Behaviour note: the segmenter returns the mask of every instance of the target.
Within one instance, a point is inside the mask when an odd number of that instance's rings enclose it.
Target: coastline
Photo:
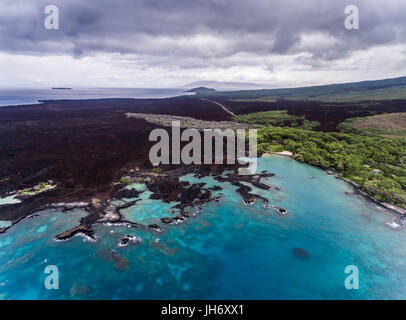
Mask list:
[[[180,97],[173,99],[113,99],[44,101],[40,104],[0,108],[0,138],[0,149],[9,150],[11,156],[0,161],[0,177],[3,178],[0,184],[0,194],[6,194],[11,191],[31,188],[39,183],[52,179],[58,187],[41,194],[39,197],[28,197],[22,204],[0,206],[0,219],[17,222],[31,214],[56,203],[73,203],[80,201],[91,203],[94,197],[102,204],[98,207],[90,205],[90,215],[83,219],[84,224],[91,225],[101,217],[103,212],[108,205],[108,200],[116,197],[118,191],[116,182],[132,169],[139,167],[144,170],[152,169],[146,164],[149,147],[148,135],[153,129],[162,128],[162,124],[152,124],[144,119],[130,118],[125,114],[164,114],[168,117],[187,117],[195,119],[199,122],[221,122],[230,120],[228,115],[214,103],[199,99],[193,99],[189,97]],[[213,167],[206,167],[194,170],[216,174],[219,170]],[[249,204],[252,198],[244,187],[238,186]],[[402,210],[377,202],[382,206],[399,214],[404,214]],[[275,154],[295,158],[290,152],[279,152]],[[185,167],[179,169],[187,172]],[[189,108],[192,103],[195,108]],[[33,135],[38,138],[33,140]]]
[[[87,211],[88,215],[82,218],[78,225],[55,236],[55,240],[67,240],[81,233],[90,238],[94,239],[94,225],[101,224],[125,224],[129,227],[138,228],[144,228],[159,233],[163,231],[167,225],[183,223],[191,217],[186,208],[197,208],[199,213],[206,203],[220,200],[212,195],[212,191],[221,190],[219,186],[210,189],[202,184],[191,184],[183,182],[179,178],[187,174],[194,174],[200,177],[211,175],[219,182],[229,182],[233,185],[239,187],[236,191],[240,196],[244,205],[251,205],[258,199],[264,201],[264,205],[268,204],[268,199],[251,192],[253,188],[243,185],[243,180],[261,189],[266,190],[270,187],[260,182],[261,177],[272,177],[273,173],[263,172],[250,176],[238,176],[238,165],[213,165],[208,166],[189,166],[182,165],[178,168],[164,167],[162,171],[158,173],[154,172],[149,166],[132,168],[128,168],[122,172],[125,182],[114,182],[115,188],[108,199],[92,198],[90,202],[85,199],[78,199],[74,202],[67,202],[53,203],[39,207],[16,220],[11,220],[11,225],[0,229],[0,235],[24,219],[37,216],[44,209],[59,209],[67,211],[79,208]],[[144,225],[129,220],[119,211],[134,205],[140,200],[136,198],[143,192],[132,189],[127,189],[126,185],[141,182],[146,185],[147,189],[152,192],[151,199],[158,199],[166,203],[178,202],[173,208],[180,212],[169,218],[161,218],[161,225],[154,224]],[[223,178],[222,171],[234,169],[234,173]],[[268,208],[281,213],[287,211],[282,208],[274,206]],[[123,205],[114,205],[113,201],[124,201]],[[18,204],[24,209],[24,201]],[[124,199],[134,199],[129,201]]]
[[[200,176],[204,176],[215,173],[215,179],[221,182],[228,181],[239,187],[238,191],[245,205],[251,205],[257,198],[264,200],[261,196],[251,193],[252,189],[240,183],[244,181],[248,182],[259,188],[266,189],[266,185],[260,183],[258,177],[267,176],[272,176],[272,173],[263,173],[250,177],[242,177],[235,173],[227,178],[221,177],[221,172],[227,169],[227,166],[221,166],[217,168],[213,167],[202,168],[198,167],[183,167],[163,171],[159,174],[152,172],[150,168],[128,170],[124,171],[126,178],[130,178],[134,184],[139,180],[148,181],[146,185],[154,194],[153,198],[166,202],[174,200],[173,190],[180,192],[181,197],[177,199],[180,212],[178,216],[162,220],[163,226],[151,225],[146,228],[159,232],[163,232],[164,225],[182,223],[189,217],[184,208],[197,206],[191,199],[199,199],[197,207],[201,207],[205,203],[216,199],[211,196],[211,190],[198,185],[186,186],[177,177],[190,173],[194,173]],[[112,201],[119,200],[123,198],[132,198],[139,195],[140,191],[122,189],[127,184],[117,183],[115,190],[109,199],[101,199],[93,198],[92,201],[79,200],[67,203],[54,203],[36,208],[26,215],[16,220],[9,220],[13,223],[9,227],[0,228],[0,234],[5,232],[23,219],[36,216],[41,211],[48,208],[61,208],[64,212],[79,207],[90,213],[80,221],[79,225],[56,236],[56,240],[67,240],[79,233],[93,238],[93,225],[100,223],[125,223],[132,227],[140,227],[140,225],[127,220],[120,213],[121,209],[134,205],[138,200],[127,202],[123,205],[116,206],[111,204]],[[381,202],[365,192],[354,182],[343,177],[334,171],[320,168],[326,173],[351,185],[356,193],[380,206],[401,219],[405,218],[406,210],[390,204]],[[274,155],[288,157],[296,161],[293,154],[287,150],[282,152],[264,153],[260,157],[270,157]],[[171,190],[166,189],[168,184],[172,186]]]
[[[266,295],[272,290],[280,277],[281,266],[292,265],[294,278],[284,277],[287,288],[294,288],[301,279],[308,279],[308,268],[317,268],[335,275],[345,264],[353,262],[352,256],[361,257],[362,264],[356,263],[360,269],[374,272],[376,265],[395,282],[406,277],[393,261],[403,258],[406,253],[398,249],[406,235],[404,229],[392,230],[391,226],[392,216],[387,212],[353,194],[350,187],[319,170],[277,155],[274,160],[259,161],[261,170],[266,169],[284,179],[268,179],[267,185],[278,186],[280,190],[272,189],[273,199],[290,210],[288,215],[277,215],[271,210],[264,209],[259,199],[254,206],[244,206],[238,194],[226,184],[218,184],[211,180],[201,180],[190,177],[182,181],[193,183],[209,182],[205,187],[213,187],[213,183],[224,188],[218,192],[226,195],[226,199],[210,204],[199,213],[198,208],[190,210],[190,221],[166,226],[161,231],[146,229],[148,223],[163,224],[158,221],[146,222],[140,208],[135,209],[134,220],[144,224],[138,228],[124,224],[95,224],[94,229],[94,239],[79,233],[70,240],[56,240],[54,235],[76,225],[83,213],[77,212],[63,214],[59,209],[55,212],[43,212],[35,218],[27,221],[2,237],[12,239],[12,245],[4,248],[3,260],[13,258],[13,262],[4,274],[10,279],[7,289],[9,293],[19,285],[18,274],[28,270],[28,284],[37,285],[38,266],[46,257],[51,264],[59,256],[67,257],[57,265],[62,270],[73,270],[64,281],[64,286],[53,294],[69,294],[77,279],[87,279],[80,282],[81,287],[103,282],[110,292],[92,290],[82,298],[104,298],[96,294],[120,297],[114,290],[120,291],[125,284],[133,289],[126,292],[129,298],[147,298],[149,293],[136,290],[137,284],[143,281],[146,289],[151,283],[157,291],[152,292],[154,298],[169,297],[174,289],[192,299],[197,293],[183,289],[184,281],[179,281],[171,270],[183,270],[185,263],[190,263],[190,272],[184,275],[187,282],[194,280],[190,287],[208,282],[214,286],[231,274],[232,280],[225,282],[231,286],[237,283],[256,266],[263,266],[257,270],[262,281],[255,276],[247,277],[248,284],[237,288],[241,295],[247,294],[249,287],[263,285]],[[333,283],[321,281],[322,287],[319,292],[329,292],[334,295],[343,278],[341,271]],[[18,248],[26,245],[31,250],[33,258],[24,265],[20,265]],[[145,208],[157,219],[161,218],[166,206],[151,204],[151,209]],[[316,292],[307,290],[314,278],[303,286],[302,296]],[[33,233],[46,223],[49,227],[43,234]],[[321,197],[325,197],[319,206],[314,203]],[[165,277],[162,284],[155,281],[160,277]],[[227,259],[230,250],[235,258]],[[220,269],[224,260],[228,268]],[[243,269],[238,268],[239,263],[246,263]],[[213,291],[208,290],[209,298],[214,296]],[[177,287],[171,287],[166,283],[175,283]],[[50,223],[53,216],[59,219]],[[271,274],[275,276],[271,279],[266,278]],[[42,238],[49,239],[43,244]],[[228,176],[228,171],[220,176]],[[115,275],[106,278],[105,274]],[[164,290],[162,297],[157,295]],[[37,241],[29,242],[33,237]],[[325,252],[332,253],[326,257]],[[33,230],[32,234],[25,230]],[[228,272],[235,269],[236,273]]]
[[[358,184],[350,180],[343,177],[338,173],[329,169],[322,168],[318,167],[330,175],[334,175],[335,178],[343,181],[351,185],[358,194],[362,196],[395,214],[402,219],[406,219],[406,209],[397,206],[386,202],[381,202],[361,189]],[[269,157],[273,155],[287,156],[291,158],[296,161],[298,161],[294,157],[293,153],[289,151],[283,151],[281,152],[265,153],[260,156],[263,157]]]
[[[162,89],[150,88],[75,88],[53,87],[55,88],[12,88],[0,89],[0,108],[5,107],[28,106],[42,104],[49,101],[74,100],[86,100],[109,99],[157,99],[178,98],[184,96],[192,96],[192,94],[188,94],[179,88],[164,88]]]
[[[406,209],[404,209],[395,205],[384,202],[381,202],[361,189],[359,185],[352,181],[348,179],[344,178],[340,175],[336,173],[335,174],[335,178],[343,181],[349,184],[353,187],[355,191],[364,197],[378,205],[397,214],[402,218],[406,218]]]

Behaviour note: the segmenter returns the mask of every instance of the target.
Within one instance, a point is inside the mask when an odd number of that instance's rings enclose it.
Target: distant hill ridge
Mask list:
[[[189,89],[201,87],[212,88],[219,91],[225,91],[246,90],[259,89],[270,88],[275,87],[269,85],[263,84],[259,84],[243,82],[231,82],[211,81],[195,81],[197,82],[190,83],[182,87],[184,88]]]
[[[292,100],[324,101],[347,102],[369,100],[387,100],[406,99],[406,77],[399,77],[390,79],[366,81],[348,83],[324,85],[305,87],[273,89],[244,90],[228,91],[217,91],[213,89],[209,91],[199,90],[197,94],[209,95],[213,97],[222,97],[230,99],[265,101],[271,101],[287,99]]]
[[[185,92],[205,93],[216,92],[216,90],[212,88],[202,87],[196,87],[198,88],[194,88],[187,91]]]

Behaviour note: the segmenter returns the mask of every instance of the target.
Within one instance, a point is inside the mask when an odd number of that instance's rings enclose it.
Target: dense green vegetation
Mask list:
[[[246,101],[276,101],[281,99],[307,101],[345,102],[380,100],[406,99],[406,77],[373,81],[367,81],[352,83],[338,84],[319,86],[296,88],[274,89],[252,90],[230,91],[217,91],[199,92],[198,95],[214,98],[222,98]]]
[[[258,137],[258,153],[288,150],[293,153],[296,160],[326,169],[333,168],[344,177],[358,184],[360,188],[376,198],[377,200],[394,204],[406,208],[406,139],[399,139],[363,136],[353,134],[337,133],[325,133],[293,128],[286,128],[270,126],[259,130]]]
[[[296,160],[325,169],[333,169],[343,177],[356,183],[363,190],[381,202],[387,202],[401,207],[406,208],[406,138],[385,137],[365,134],[330,132],[318,132],[302,128],[284,127],[272,125],[281,123],[291,116],[284,112],[260,112],[236,117],[237,121],[266,125],[258,130],[258,154],[288,150],[292,152]],[[276,115],[281,115],[281,120],[273,119]]]
[[[233,120],[242,123],[246,123],[254,125],[257,124],[266,126],[270,125],[275,126],[279,126],[283,127],[285,126],[299,128],[307,129],[311,129],[320,125],[320,123],[316,121],[311,121],[307,120],[304,116],[298,116],[289,114],[287,110],[277,110],[273,111],[269,111],[253,113],[240,115],[233,118]]]

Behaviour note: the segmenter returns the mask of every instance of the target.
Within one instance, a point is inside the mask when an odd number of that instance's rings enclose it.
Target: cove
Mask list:
[[[214,192],[221,202],[210,202],[199,212],[191,210],[191,218],[182,224],[168,226],[161,234],[141,228],[135,229],[122,225],[99,224],[94,227],[97,241],[92,242],[78,235],[67,241],[55,241],[53,236],[76,225],[86,212],[79,210],[65,212],[46,210],[35,217],[25,219],[0,236],[0,298],[5,299],[406,299],[406,233],[404,228],[392,229],[393,214],[357,195],[351,186],[318,169],[281,156],[258,159],[258,170],[267,170],[276,175],[261,181],[271,186],[270,191],[260,190],[252,186],[253,191],[269,199],[271,204],[287,209],[288,215],[279,215],[273,210],[263,208],[263,203],[257,200],[252,206],[245,206],[235,187],[228,182],[220,183],[211,177],[197,178],[190,175],[181,178],[187,182],[205,182],[209,186],[218,185],[223,189]],[[46,265],[57,265],[60,275],[59,290],[46,290],[44,285]],[[345,268],[350,265],[358,266],[359,274],[359,290],[347,290],[345,286]],[[168,205],[153,200],[154,218],[168,214]],[[140,223],[149,223],[136,206],[127,209],[128,217],[136,219]],[[127,235],[137,236],[142,241],[119,247],[120,240]],[[141,202],[148,207],[147,190]]]

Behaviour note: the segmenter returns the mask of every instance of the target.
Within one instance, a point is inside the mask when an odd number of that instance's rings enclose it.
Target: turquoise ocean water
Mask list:
[[[271,203],[288,209],[289,215],[279,216],[272,210],[263,208],[260,200],[251,206],[244,206],[234,187],[228,183],[220,183],[209,177],[198,179],[188,175],[181,179],[192,182],[206,182],[207,186],[220,185],[224,190],[214,192],[222,197],[220,202],[211,202],[199,212],[191,209],[196,215],[183,224],[172,225],[161,233],[115,225],[99,225],[95,226],[97,241],[90,241],[79,235],[67,241],[58,242],[52,239],[56,234],[76,225],[86,213],[80,210],[65,212],[47,210],[32,218],[27,218],[0,236],[0,298],[5,299],[260,299],[391,299],[406,298],[406,231],[402,228],[395,230],[388,226],[394,218],[388,212],[354,194],[351,187],[320,170],[283,157],[259,158],[259,169],[274,172],[276,176],[262,181],[274,187],[267,191],[253,189],[270,199]],[[169,205],[150,199],[147,190],[139,203],[123,212],[127,218],[142,223],[159,222],[159,218],[170,215]],[[59,270],[59,290],[47,290],[44,286],[46,265],[56,265]],[[359,290],[347,290],[343,284],[348,275],[343,272],[347,265],[356,265],[359,271]],[[135,235],[142,240],[124,247],[118,245],[124,235]],[[295,248],[303,248],[309,257],[295,255]]]

